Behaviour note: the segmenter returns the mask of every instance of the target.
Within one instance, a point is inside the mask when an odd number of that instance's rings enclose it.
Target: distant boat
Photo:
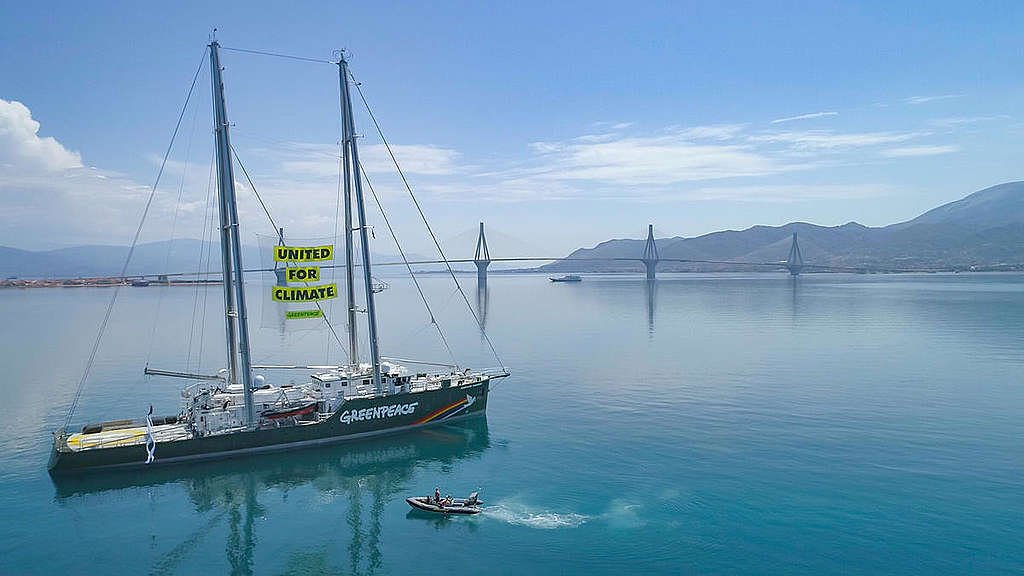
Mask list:
[[[582,277],[578,275],[566,275],[559,277],[552,277],[548,279],[553,282],[582,282]]]
[[[132,280],[131,282],[131,286],[136,287],[146,287],[150,285],[150,282],[146,280],[142,279],[137,279],[139,280]]]

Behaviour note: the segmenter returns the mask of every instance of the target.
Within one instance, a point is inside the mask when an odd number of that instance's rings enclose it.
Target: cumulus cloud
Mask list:
[[[24,103],[0,100],[0,244],[31,249],[43,249],[76,244],[127,244],[131,239],[150,191],[150,185],[142,184],[123,174],[87,165],[78,152],[69,150],[54,137],[39,137],[40,123],[33,118],[30,110]],[[176,221],[178,238],[188,229],[190,236],[201,236],[201,230],[191,233],[190,226],[201,221],[206,202],[207,166],[197,169],[195,164],[170,163],[164,174],[164,182],[154,199],[143,240],[164,240],[170,237],[171,223]],[[192,192],[178,195],[179,186]],[[176,211],[181,218],[173,218]]]
[[[0,99],[0,163],[8,170],[28,172],[40,171],[52,173],[83,166],[79,153],[68,150],[52,137],[39,137],[38,133],[40,128],[39,122],[33,119],[30,109],[20,102]]]

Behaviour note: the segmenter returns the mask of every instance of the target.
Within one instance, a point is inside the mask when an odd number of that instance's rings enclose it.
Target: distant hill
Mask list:
[[[756,226],[740,231],[722,231],[691,238],[680,237],[656,239],[660,258],[744,262],[781,262],[787,258],[792,234],[796,231],[805,262],[822,265],[850,267],[901,268],[995,268],[1018,267],[1024,263],[1024,182],[1012,182],[991,187],[931,210],[911,220],[883,227],[871,228],[854,222],[832,227],[796,222],[777,227]],[[638,257],[643,252],[644,240],[617,239],[574,251],[568,258]],[[593,261],[585,262],[559,261],[540,268],[547,272],[640,272],[643,268],[640,262]],[[670,271],[751,269],[737,266],[661,262],[658,271]]]

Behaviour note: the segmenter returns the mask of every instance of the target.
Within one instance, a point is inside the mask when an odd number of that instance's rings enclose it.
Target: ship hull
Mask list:
[[[320,423],[265,428],[157,443],[154,451],[155,461],[147,466],[171,464],[204,459],[227,458],[262,452],[289,450],[406,431],[485,414],[490,380],[484,380],[478,384],[372,398],[349,399],[330,417]],[[72,473],[96,469],[146,466],[147,452],[144,444],[82,450],[71,450],[63,440],[66,431],[59,430],[50,459],[49,468],[51,474]]]

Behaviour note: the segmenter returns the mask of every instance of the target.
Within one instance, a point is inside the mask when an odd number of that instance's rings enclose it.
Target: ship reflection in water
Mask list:
[[[257,539],[256,529],[276,528],[274,514],[294,513],[288,503],[288,496],[302,490],[315,490],[315,501],[334,519],[329,526],[328,543],[288,552],[286,572],[311,573],[334,572],[330,565],[346,557],[347,572],[371,574],[381,569],[382,513],[388,502],[404,499],[417,469],[439,465],[445,468],[463,460],[480,457],[491,445],[485,416],[454,424],[360,442],[342,443],[329,447],[238,458],[214,462],[54,478],[57,504],[65,508],[87,510],[94,495],[117,498],[138,498],[149,489],[182,487],[195,514],[204,520],[174,534],[186,534],[169,542],[158,542],[154,547],[166,551],[153,560],[152,574],[180,573],[182,565],[196,562],[197,548],[226,525],[227,537],[224,550],[231,574],[249,574],[260,572],[253,563]],[[296,526],[289,520],[280,522],[296,530],[311,530],[310,526]],[[215,571],[220,563],[208,558],[208,566]],[[325,534],[309,533],[313,540]],[[347,550],[340,550],[348,535]],[[264,544],[273,539],[264,535]]]

